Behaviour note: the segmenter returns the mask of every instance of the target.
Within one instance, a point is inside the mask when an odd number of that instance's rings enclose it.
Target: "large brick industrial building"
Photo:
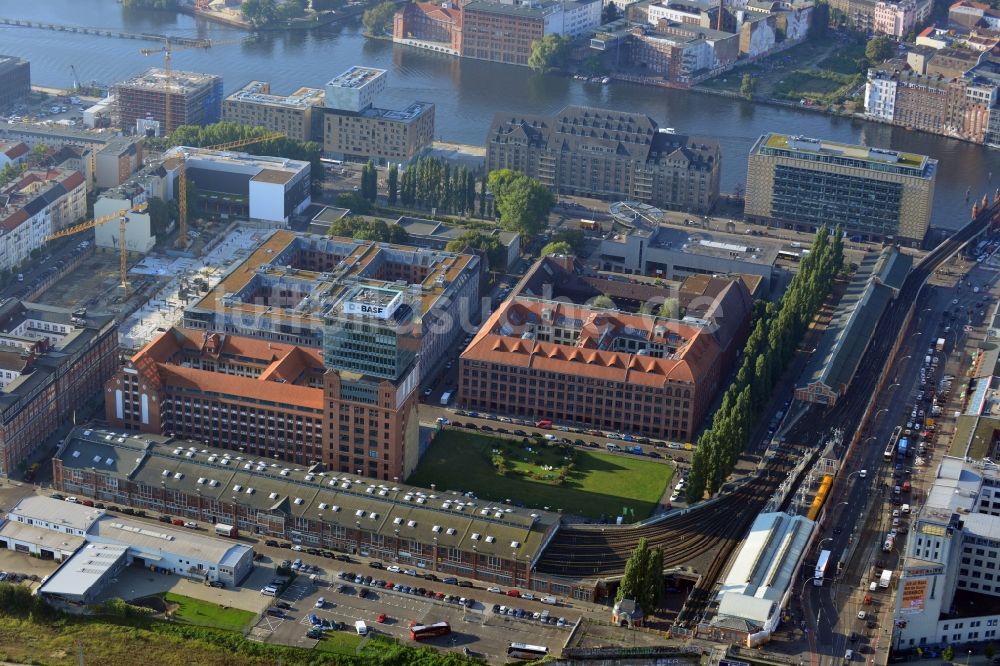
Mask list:
[[[109,424],[147,432],[171,433],[257,455],[303,464],[322,463],[328,468],[388,480],[404,479],[417,464],[419,427],[416,409],[424,362],[432,367],[462,331],[465,308],[477,306],[480,261],[477,257],[392,245],[278,232],[184,315],[188,329],[170,329],[134,356],[106,386],[106,413]]]
[[[679,290],[679,307],[686,309],[684,318],[655,316],[586,305],[603,292],[585,277],[559,264],[567,259],[543,258],[522,282],[520,292],[496,310],[460,357],[459,401],[470,409],[633,433],[680,441],[693,438],[747,334],[752,300],[744,280],[695,276],[700,287]]]

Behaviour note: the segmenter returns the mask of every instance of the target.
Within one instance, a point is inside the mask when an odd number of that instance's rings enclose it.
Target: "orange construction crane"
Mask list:
[[[119,219],[120,280],[120,285],[123,289],[127,289],[127,271],[126,228],[128,214],[132,212],[143,212],[148,208],[145,202],[131,208],[125,208],[108,215],[68,227],[49,235],[44,238],[45,242],[73,235],[77,233],[98,227],[115,219]]]
[[[187,248],[188,239],[187,198],[186,163],[187,154],[181,149],[178,176],[178,204],[179,230],[177,242],[177,246],[181,248]],[[286,134],[278,132],[272,132],[257,137],[244,139],[210,146],[200,147],[201,150],[209,150],[224,151],[243,147],[261,142],[284,138]]]

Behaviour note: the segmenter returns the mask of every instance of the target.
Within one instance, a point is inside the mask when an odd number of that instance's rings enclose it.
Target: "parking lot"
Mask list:
[[[428,639],[423,642],[440,649],[463,651],[491,660],[504,660],[508,642],[514,641],[548,646],[555,654],[561,649],[577,616],[569,617],[564,608],[548,606],[478,590],[379,571],[363,572],[355,568],[356,575],[378,574],[374,580],[390,580],[435,590],[457,597],[466,595],[479,597],[468,607],[455,601],[433,599],[390,589],[355,583],[353,579],[341,579],[338,572],[330,572],[314,582],[301,575],[274,603],[288,605],[279,616],[265,614],[253,632],[257,639],[274,643],[310,647],[317,642],[305,636],[312,624],[311,615],[322,621],[343,623],[343,631],[355,632],[354,623],[364,620],[370,632],[409,642],[409,626],[412,620],[424,624],[446,621],[451,625],[452,634]],[[522,607],[527,617],[521,618],[494,613],[493,606],[507,603]],[[562,627],[531,619],[533,613],[548,610],[554,618],[566,616],[566,625]],[[321,597],[324,601],[321,608],[316,605]],[[377,621],[384,613],[384,622]],[[363,588],[365,597],[358,596]]]

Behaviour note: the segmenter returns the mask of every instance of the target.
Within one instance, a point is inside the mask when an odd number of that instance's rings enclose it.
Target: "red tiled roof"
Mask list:
[[[61,182],[67,191],[67,192],[71,192],[84,184],[85,180],[83,175],[77,171],[73,171]]]
[[[199,390],[203,392],[213,392],[225,395],[272,402],[277,404],[314,409],[323,409],[323,389],[300,386],[231,375],[180,366],[163,364],[159,366],[159,373],[164,385],[171,387],[175,386]]]
[[[0,229],[6,232],[11,232],[30,218],[23,208],[15,211],[7,217],[0,221]]]
[[[706,329],[663,319],[616,312],[597,311],[571,304],[522,300],[514,300],[506,303],[490,317],[461,356],[463,360],[473,360],[512,366],[537,368],[544,371],[600,378],[607,380],[661,387],[668,382],[694,383],[711,373],[713,365],[720,361],[721,349],[712,334]],[[682,339],[675,358],[658,358],[623,352],[598,349],[599,331],[611,327],[617,332],[626,327],[646,332],[649,339],[665,339],[654,331],[656,326],[663,326],[666,333],[678,334]],[[526,321],[528,313],[536,314],[535,321],[539,321],[542,309],[551,309],[553,317],[566,316],[584,320],[581,347],[521,338],[515,329]],[[498,332],[505,324],[511,332],[508,336]]]
[[[4,155],[12,160],[19,158],[29,152],[28,146],[22,142],[11,144],[0,144],[0,146],[4,146]]]

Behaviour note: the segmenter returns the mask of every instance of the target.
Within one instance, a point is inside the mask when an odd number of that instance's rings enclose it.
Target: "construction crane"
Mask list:
[[[164,68],[165,74],[164,97],[165,110],[164,115],[164,124],[161,135],[166,137],[171,130],[170,124],[172,112],[170,103],[173,95],[171,84],[172,70],[171,65],[173,52],[193,48],[209,49],[214,46],[245,43],[251,39],[246,37],[228,40],[212,40],[204,39],[179,45],[175,45],[167,35],[163,40],[163,46],[156,48],[144,48],[139,50],[141,54],[146,56],[164,53]]]
[[[187,154],[181,150],[178,174],[178,221],[179,231],[177,241],[177,247],[186,248],[188,241],[187,196],[186,163]],[[272,132],[257,137],[244,139],[210,146],[200,147],[201,150],[211,150],[222,151],[235,149],[266,141],[285,138],[286,134],[279,132]]]
[[[146,56],[163,53],[165,61],[164,110],[164,125],[161,132],[162,137],[168,135],[170,131],[172,90],[171,89],[171,60],[173,51],[194,48],[209,49],[213,43],[209,40],[204,40],[194,43],[179,45],[175,45],[171,42],[171,38],[168,36],[163,39],[163,46],[156,48],[146,48],[140,49],[140,53]]]
[[[69,236],[98,227],[119,218],[120,281],[120,285],[123,289],[127,289],[127,264],[126,235],[127,215],[132,212],[143,212],[148,208],[145,202],[131,208],[125,208],[108,215],[68,227],[49,235],[44,238],[46,242]]]
[[[82,88],[74,65],[71,63],[70,68],[71,66],[71,72],[73,76],[73,87],[74,91],[78,91]]]

